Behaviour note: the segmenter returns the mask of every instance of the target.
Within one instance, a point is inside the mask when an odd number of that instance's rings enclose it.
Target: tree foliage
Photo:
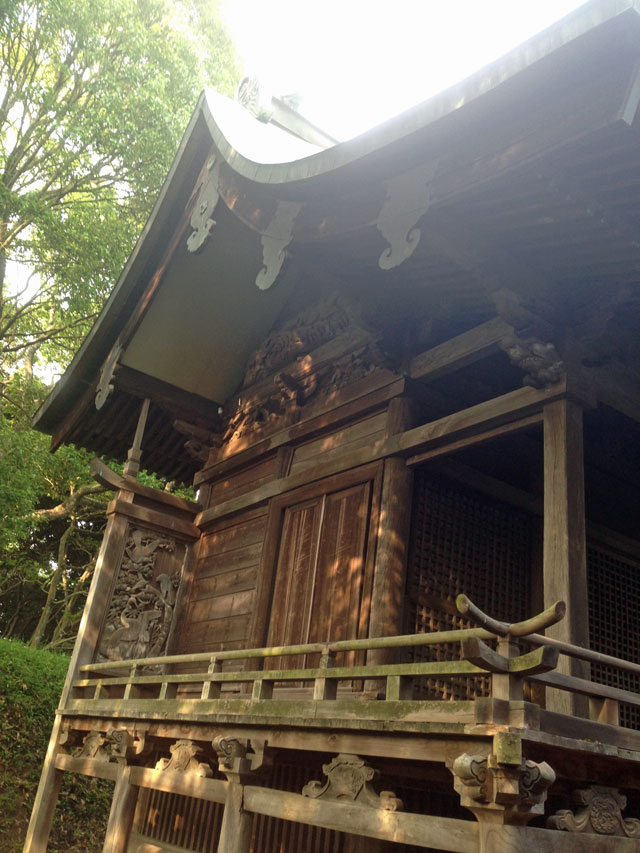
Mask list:
[[[0,633],[32,640],[33,645],[69,642],[79,615],[101,537],[107,494],[88,478],[88,454],[70,447],[49,455],[47,438],[30,430],[30,418],[48,390],[41,379],[65,367],[102,306],[139,234],[171,162],[200,90],[207,84],[229,94],[237,77],[231,44],[222,25],[215,0],[0,0],[0,516]]]
[[[20,853],[48,742],[50,729],[70,660],[66,657],[46,651],[29,649],[20,643],[0,639],[0,849],[5,853]],[[62,796],[59,801],[48,849],[52,853],[87,853],[101,850],[113,791],[113,783],[65,773]],[[83,820],[77,820],[80,812]]]
[[[234,75],[231,47],[210,3],[196,0],[0,0],[0,348],[8,360],[48,342],[47,355],[64,361],[75,347],[118,274],[166,173],[200,89],[209,82],[228,92]],[[6,260],[24,261],[40,283],[23,292],[7,281]]]

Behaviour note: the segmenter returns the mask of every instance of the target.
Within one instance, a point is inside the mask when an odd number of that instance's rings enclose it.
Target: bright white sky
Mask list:
[[[584,0],[224,0],[225,17],[246,73],[256,74],[276,96],[297,91],[304,93],[303,111],[308,118],[339,139],[349,138],[431,96],[465,77],[583,4]]]

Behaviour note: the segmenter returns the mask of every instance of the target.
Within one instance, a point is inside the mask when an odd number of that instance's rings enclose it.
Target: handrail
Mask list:
[[[280,656],[318,653],[322,654],[388,648],[406,648],[464,641],[471,638],[486,639],[495,639],[495,635],[481,628],[473,628],[427,633],[387,637],[305,644],[300,645],[200,653],[149,658],[143,658],[95,663],[81,666],[80,670],[84,672],[94,672],[139,666],[145,666],[208,662],[214,659],[218,661],[276,657]]]
[[[486,614],[464,594],[460,594],[455,601],[458,610],[483,628],[499,636],[526,637],[527,641],[539,646],[543,645],[555,649],[569,657],[593,663],[610,666],[629,672],[640,675],[640,664],[629,661],[542,635],[534,632],[545,629],[562,620],[566,613],[566,604],[562,601],[558,601],[545,610],[530,619],[511,624],[498,621]]]
[[[456,600],[456,605],[459,612],[474,621],[481,627],[498,636],[524,637],[539,630],[543,630],[557,623],[563,619],[566,613],[566,605],[564,601],[558,601],[543,611],[527,620],[515,623],[507,623],[501,622],[487,615],[464,594],[459,594]]]

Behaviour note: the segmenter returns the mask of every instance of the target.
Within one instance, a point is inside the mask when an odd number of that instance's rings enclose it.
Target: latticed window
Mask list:
[[[533,529],[532,518],[519,510],[432,474],[426,468],[416,470],[408,571],[408,631],[413,633],[439,631],[472,627],[456,610],[455,601],[457,595],[463,591],[488,614],[505,621],[518,621],[530,615],[531,558]],[[468,699],[488,694],[488,678],[482,677],[470,679],[430,679],[425,690],[430,697],[448,699]],[[459,645],[415,648],[412,653],[412,660],[454,660],[460,657]]]
[[[599,545],[590,544],[588,548],[588,572],[590,647],[595,650],[640,664],[640,626],[637,619],[640,608],[640,561],[627,556],[616,556]],[[634,692],[640,693],[640,676],[602,665],[591,664],[591,676],[594,681]],[[620,703],[620,725],[631,728],[640,729],[640,708]]]

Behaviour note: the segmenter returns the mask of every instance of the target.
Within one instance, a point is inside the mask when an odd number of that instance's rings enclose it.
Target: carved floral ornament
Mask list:
[[[141,755],[145,750],[145,741],[144,734],[140,735],[124,729],[115,729],[111,728],[105,733],[91,729],[85,736],[81,746],[75,749],[73,753],[74,757],[126,764],[128,759],[135,755]]]
[[[302,795],[314,799],[322,799],[336,801],[347,801],[361,806],[388,811],[402,810],[402,801],[389,791],[383,791],[379,794],[375,791],[372,782],[379,777],[379,772],[367,764],[356,755],[346,754],[339,754],[328,764],[323,765],[322,769],[327,778],[325,782],[311,781],[302,790]]]
[[[155,770],[176,772],[183,775],[209,778],[213,776],[213,771],[207,763],[199,761],[196,757],[203,752],[202,748],[189,739],[182,739],[175,742],[170,748],[171,758],[161,758],[155,765]]]
[[[573,797],[579,808],[574,812],[570,810],[561,810],[547,820],[547,828],[575,833],[590,833],[640,839],[640,819],[626,819],[621,815],[627,803],[626,797],[620,794],[617,789],[601,786],[594,786],[590,788],[575,791]]]
[[[174,551],[175,541],[151,531],[133,528],[128,536],[99,647],[98,660],[123,660],[158,656],[164,652],[171,625],[180,573],[176,572],[170,576],[165,573],[156,574],[156,563],[160,553]]]

